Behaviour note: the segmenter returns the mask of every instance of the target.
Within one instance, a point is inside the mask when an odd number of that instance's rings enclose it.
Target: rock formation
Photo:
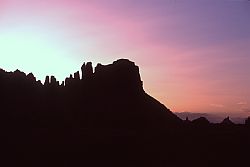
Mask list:
[[[109,65],[98,64],[93,72],[92,63],[85,63],[81,68],[82,78],[79,71],[71,75],[60,85],[54,76],[46,76],[44,84],[36,80],[32,73],[27,75],[20,71],[8,72],[0,69],[0,133],[0,140],[1,156],[0,166],[86,166],[106,166],[115,167],[142,166],[147,167],[178,166],[213,166],[218,163],[222,166],[240,166],[248,160],[248,155],[239,151],[250,149],[249,119],[246,120],[246,125],[231,125],[229,118],[224,119],[225,127],[218,124],[211,124],[205,117],[190,121],[182,121],[165,106],[144,91],[139,71],[139,67],[129,60],[121,59]]]
[[[231,118],[227,117],[221,122],[221,125],[227,125],[225,126],[234,125],[234,123],[229,119]]]

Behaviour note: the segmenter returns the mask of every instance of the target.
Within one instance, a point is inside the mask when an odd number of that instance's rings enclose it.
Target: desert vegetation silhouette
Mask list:
[[[81,71],[76,72],[60,84],[54,76],[47,76],[44,84],[37,80],[32,73],[27,75],[21,71],[7,72],[0,68],[0,146],[2,154],[0,164],[4,166],[56,166],[108,166],[125,167],[140,166],[145,167],[190,166],[242,166],[248,162],[248,152],[250,148],[250,118],[246,119],[245,124],[234,124],[228,117],[218,124],[211,123],[204,117],[191,121],[187,119],[183,121],[163,105],[144,91],[138,65],[126,59],[120,59],[109,65],[98,64],[94,70],[90,62],[82,64]]]

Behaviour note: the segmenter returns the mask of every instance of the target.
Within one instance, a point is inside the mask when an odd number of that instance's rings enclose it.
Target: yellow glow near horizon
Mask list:
[[[79,68],[77,64],[73,60],[68,57],[67,52],[65,47],[61,46],[51,39],[47,39],[38,33],[38,34],[27,32],[22,32],[18,33],[14,32],[10,32],[8,33],[0,34],[0,68],[9,71],[13,71],[18,69],[26,73],[32,72],[38,79],[43,81],[46,75],[54,75],[57,79],[62,81],[67,76],[72,73]]]

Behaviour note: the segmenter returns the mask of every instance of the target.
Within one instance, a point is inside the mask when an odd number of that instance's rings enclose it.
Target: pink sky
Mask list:
[[[78,70],[83,61],[91,61],[97,63],[109,64],[119,58],[127,58],[135,62],[139,66],[146,91],[159,100],[172,110],[178,112],[184,111],[195,112],[219,112],[228,115],[246,116],[250,114],[250,74],[250,3],[246,1],[214,0],[203,1],[161,0],[69,0],[0,0],[0,39],[2,34],[23,34],[41,39],[42,43],[47,43],[58,56],[53,60],[58,61],[66,60],[54,69],[49,67],[46,60],[50,58],[44,56],[45,61],[35,62],[28,62],[35,65],[22,67],[22,61],[15,62],[16,66],[8,68],[20,68],[27,72],[41,70],[33,68],[40,66],[42,72],[35,74],[39,79],[43,79],[47,73],[56,75],[61,80],[72,72]],[[0,67],[5,67],[1,60],[6,59],[6,55],[0,55]]]

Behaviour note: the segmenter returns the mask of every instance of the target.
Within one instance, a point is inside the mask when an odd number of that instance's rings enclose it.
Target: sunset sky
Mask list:
[[[109,64],[120,58],[128,58],[139,66],[145,90],[173,111],[178,112],[186,111],[193,112],[219,113],[231,116],[250,116],[250,1],[246,0],[0,0],[0,68],[11,71],[19,69],[27,73],[32,72],[38,79],[43,80],[47,74],[56,76],[58,80],[62,80],[71,73],[79,70],[82,63],[88,61],[95,63]]]

